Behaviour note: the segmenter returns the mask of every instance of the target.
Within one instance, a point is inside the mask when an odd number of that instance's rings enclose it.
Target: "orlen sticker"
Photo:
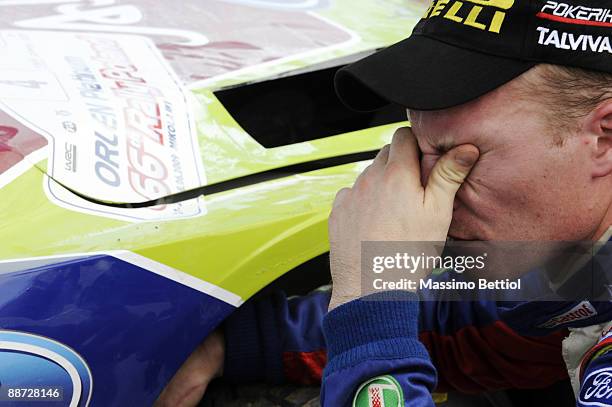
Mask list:
[[[0,100],[5,110],[21,123],[45,136],[50,142],[47,172],[54,180],[87,197],[102,201],[125,203],[148,201],[206,184],[201,162],[196,133],[187,100],[188,94],[151,41],[143,37],[93,34],[11,31],[1,31],[0,36],[0,53],[12,56],[0,61]],[[129,220],[170,219],[197,216],[205,212],[202,201],[195,199],[180,204],[138,209],[111,208],[78,198],[53,180],[47,180],[46,190],[50,198],[60,205],[87,212]]]

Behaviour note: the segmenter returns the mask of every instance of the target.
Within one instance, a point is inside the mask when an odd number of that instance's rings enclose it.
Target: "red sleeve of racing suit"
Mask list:
[[[438,391],[458,390],[464,393],[476,393],[511,388],[525,389],[546,387],[568,376],[562,357],[561,347],[562,341],[567,334],[565,329],[551,330],[547,332],[531,332],[515,326],[514,319],[523,313],[522,308],[529,307],[533,313],[537,312],[537,304],[503,304],[487,301],[466,301],[462,302],[422,301],[421,305],[419,338],[425,345],[438,372]]]

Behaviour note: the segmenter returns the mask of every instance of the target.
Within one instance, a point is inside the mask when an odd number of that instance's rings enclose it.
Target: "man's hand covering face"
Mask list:
[[[438,160],[430,175],[426,187],[421,186],[419,151],[415,138],[410,128],[405,127],[397,130],[390,145],[384,146],[373,162],[358,178],[352,188],[344,188],[337,193],[329,220],[330,256],[333,283],[333,293],[329,309],[361,296],[360,273],[361,241],[445,241],[452,218],[454,197],[479,157],[479,150],[474,145],[460,145],[451,150]],[[417,280],[426,276],[413,275]]]

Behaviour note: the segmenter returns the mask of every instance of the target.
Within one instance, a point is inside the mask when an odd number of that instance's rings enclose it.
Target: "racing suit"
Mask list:
[[[474,393],[512,388],[543,388],[570,376],[575,386],[578,407],[612,405],[612,302],[590,300],[535,302],[489,301],[427,301],[428,292],[392,294],[406,297],[399,301],[387,301],[384,297],[374,301],[359,299],[340,306],[327,314],[330,291],[320,290],[304,297],[287,298],[281,293],[248,302],[226,321],[225,330],[227,347],[224,376],[235,382],[264,381],[272,383],[290,382],[314,385],[322,380],[321,401],[323,406],[397,405],[397,399],[407,406],[433,406],[431,392],[454,390],[466,393]],[[601,269],[605,272],[612,272],[609,255]]]

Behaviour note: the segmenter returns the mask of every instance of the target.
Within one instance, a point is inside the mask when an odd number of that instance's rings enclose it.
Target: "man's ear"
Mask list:
[[[592,150],[592,157],[594,165],[593,172],[593,177],[604,177],[612,174],[612,100],[608,100],[600,105],[588,116],[588,129],[595,143]]]

